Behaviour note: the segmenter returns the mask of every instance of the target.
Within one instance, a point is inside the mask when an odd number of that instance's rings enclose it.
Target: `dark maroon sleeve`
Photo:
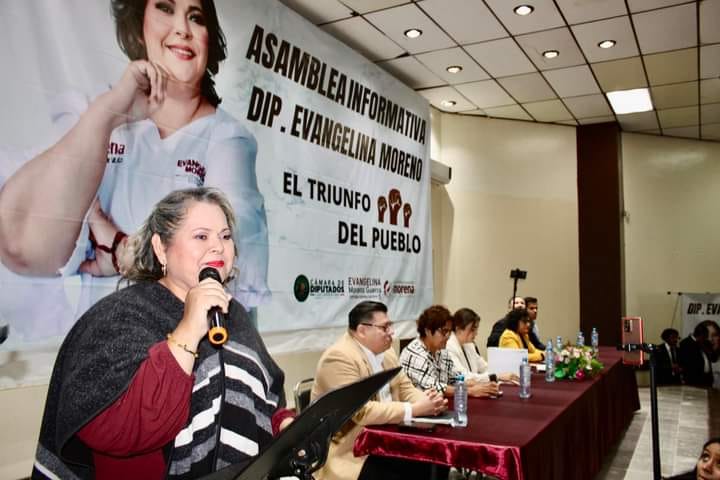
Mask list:
[[[294,418],[296,413],[292,410],[285,408],[280,408],[274,412],[271,421],[272,426],[273,436],[277,436],[280,431],[280,424],[287,418]]]
[[[117,456],[124,456],[151,451],[162,447],[174,438],[187,421],[194,378],[183,371],[170,351],[166,341],[162,341],[149,348],[149,356],[140,366],[129,387],[116,401],[87,424],[77,433],[78,437],[94,451]]]

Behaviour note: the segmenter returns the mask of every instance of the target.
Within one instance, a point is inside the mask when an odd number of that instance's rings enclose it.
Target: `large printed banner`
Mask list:
[[[692,333],[696,325],[706,320],[712,320],[720,324],[720,293],[683,293],[681,296],[683,327],[682,325],[682,337],[686,337]]]
[[[237,215],[238,276],[230,287],[238,300],[256,312],[259,329],[266,333],[345,326],[349,309],[364,298],[387,302],[393,321],[412,320],[432,301],[431,243],[429,205],[429,109],[426,101],[373,64],[274,0],[181,0],[169,1],[91,0],[34,0],[3,3],[0,62],[5,66],[0,93],[0,261],[0,324],[10,324],[10,335],[3,350],[63,337],[78,317],[97,300],[118,288],[118,276],[105,247],[113,247],[119,231],[130,234],[138,229],[154,204],[173,189],[205,185],[219,187],[229,196]],[[206,101],[198,102],[198,88]]]

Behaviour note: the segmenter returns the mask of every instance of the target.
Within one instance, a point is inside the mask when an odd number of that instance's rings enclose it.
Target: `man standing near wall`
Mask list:
[[[332,439],[326,463],[316,476],[319,480],[332,480],[430,478],[430,464],[374,456],[354,457],[353,445],[363,426],[368,425],[409,423],[411,417],[436,415],[446,409],[447,402],[440,393],[434,391],[425,393],[415,388],[408,377],[401,371],[352,417]],[[311,394],[312,401],[330,390],[366,378],[372,374],[399,366],[398,359],[392,348],[393,327],[384,304],[373,301],[363,301],[350,311],[348,330],[338,341],[324,352],[319,361]]]
[[[487,341],[487,347],[498,347],[500,338],[505,329],[505,317],[503,317],[495,322]],[[523,297],[513,297],[508,302],[508,311],[515,309],[525,309],[526,307],[525,301]]]

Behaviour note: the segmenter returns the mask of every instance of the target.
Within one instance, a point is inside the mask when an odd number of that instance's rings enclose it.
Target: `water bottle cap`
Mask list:
[[[462,374],[458,374],[456,377],[456,381],[464,381],[464,375]]]

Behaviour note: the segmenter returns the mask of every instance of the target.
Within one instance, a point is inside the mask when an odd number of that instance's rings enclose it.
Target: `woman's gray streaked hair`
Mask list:
[[[216,205],[221,208],[226,218],[230,231],[234,233],[236,222],[232,207],[224,193],[217,189],[206,187],[174,190],[157,203],[140,229],[128,239],[128,248],[131,253],[131,257],[128,261],[129,265],[122,273],[123,278],[131,282],[146,281],[157,281],[163,277],[162,266],[154,252],[152,244],[152,238],[154,234],[158,234],[163,244],[167,246],[171,244],[180,226],[184,220],[191,202],[203,202]],[[237,256],[237,247],[235,247],[235,256]]]

